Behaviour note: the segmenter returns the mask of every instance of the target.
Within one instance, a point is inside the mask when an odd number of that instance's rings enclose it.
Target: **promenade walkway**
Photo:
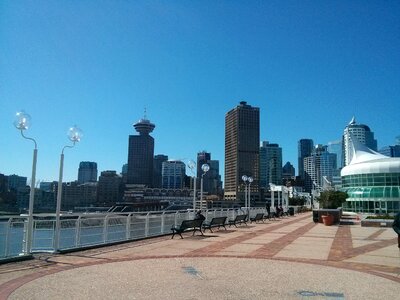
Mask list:
[[[0,299],[313,299],[398,299],[400,294],[400,252],[397,246],[397,238],[391,228],[368,228],[355,225],[325,226],[321,224],[313,224],[310,212],[274,221],[219,230],[212,233],[206,231],[205,236],[185,234],[183,239],[166,236],[66,254],[39,254],[32,260],[0,265]]]

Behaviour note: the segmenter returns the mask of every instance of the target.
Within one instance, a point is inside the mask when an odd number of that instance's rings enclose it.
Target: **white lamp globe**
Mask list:
[[[83,135],[82,130],[76,126],[72,126],[74,127],[69,128],[67,135],[70,140],[74,143],[79,142],[81,139]]]
[[[22,110],[22,111],[16,113],[15,119],[13,123],[16,128],[20,130],[25,130],[29,128],[31,124],[31,116]]]
[[[210,168],[211,167],[207,164],[203,164],[201,168],[203,171],[204,172],[208,172]]]

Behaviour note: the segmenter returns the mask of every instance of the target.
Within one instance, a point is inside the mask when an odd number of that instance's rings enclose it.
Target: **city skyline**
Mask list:
[[[66,134],[69,127],[76,124],[84,131],[83,139],[74,148],[65,150],[64,181],[77,180],[80,161],[97,162],[99,171],[115,170],[119,173],[128,159],[128,136],[136,133],[132,125],[142,118],[146,106],[148,119],[157,126],[152,134],[155,141],[154,154],[166,154],[172,159],[195,159],[198,152],[205,150],[220,162],[221,175],[224,179],[224,120],[226,112],[243,100],[260,109],[260,140],[279,144],[283,152],[283,163],[290,161],[297,169],[297,142],[303,138],[311,138],[317,145],[340,139],[344,129],[354,115],[360,124],[367,124],[375,134],[379,148],[395,144],[395,137],[400,134],[400,124],[397,113],[400,107],[400,42],[398,37],[400,4],[395,2],[366,1],[361,3],[323,3],[316,1],[305,3],[249,3],[242,1],[195,3],[137,1],[133,3],[57,3],[49,1],[19,3],[5,1],[0,4],[0,80],[2,87],[0,91],[0,173],[31,177],[33,143],[23,139],[12,124],[16,112],[23,109],[32,116],[32,127],[25,133],[38,141],[37,180],[53,181],[58,179],[59,157],[63,146],[69,144]]]

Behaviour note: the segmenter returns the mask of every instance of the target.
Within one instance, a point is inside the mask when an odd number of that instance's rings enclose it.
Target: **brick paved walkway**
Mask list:
[[[78,299],[83,297],[96,299],[96,295],[102,298],[158,299],[163,298],[158,289],[150,284],[161,285],[163,292],[174,290],[170,296],[176,299],[207,299],[204,289],[226,299],[258,299],[257,295],[261,298],[268,294],[270,299],[329,299],[332,295],[325,293],[327,288],[337,292],[336,299],[352,298],[381,299],[400,294],[400,252],[397,246],[397,238],[391,228],[366,228],[358,225],[328,226],[313,223],[311,215],[307,213],[259,224],[251,224],[236,228],[232,227],[212,233],[207,232],[204,236],[185,234],[183,239],[170,240],[170,236],[160,237],[106,247],[60,255],[37,254],[33,260],[0,265],[0,299],[47,299],[61,298]],[[185,284],[188,278],[181,274],[195,273],[204,282],[198,286],[191,281],[185,287],[185,291],[179,290],[179,284]],[[89,280],[87,270],[94,270],[97,277]],[[221,277],[226,279],[227,273],[235,282],[219,281]],[[329,271],[328,280],[321,282],[321,276]],[[315,289],[307,295],[301,294],[301,290],[309,291],[311,287]],[[182,283],[178,280],[170,282],[169,274],[180,279]],[[282,278],[288,279],[288,284],[282,283]],[[114,281],[120,284],[113,290]],[[248,283],[243,286],[239,283],[243,280]],[[134,278],[136,286],[133,290],[132,283]],[[236,267],[240,270],[235,278]],[[131,272],[140,265],[141,269]],[[283,272],[279,280],[277,275]],[[208,282],[206,278],[215,278]],[[223,275],[218,275],[222,268]],[[273,280],[278,280],[272,287]],[[158,283],[153,282],[155,276]],[[249,275],[253,280],[248,281]],[[251,266],[255,269],[247,269]]]

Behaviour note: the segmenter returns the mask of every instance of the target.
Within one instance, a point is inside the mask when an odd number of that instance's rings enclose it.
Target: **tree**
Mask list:
[[[342,203],[344,203],[348,197],[347,193],[339,191],[335,191],[331,190],[332,191],[325,191],[320,193],[320,197],[318,199],[320,206],[320,208],[335,209],[342,206]]]

